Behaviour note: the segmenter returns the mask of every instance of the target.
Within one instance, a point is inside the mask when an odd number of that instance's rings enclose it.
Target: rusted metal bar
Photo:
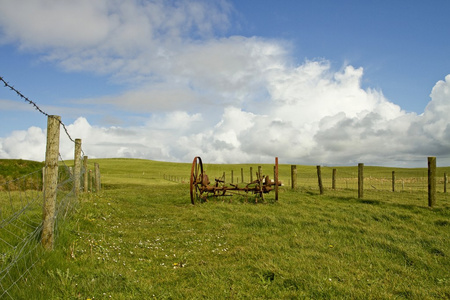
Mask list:
[[[275,189],[275,200],[278,200],[278,187],[281,183],[278,179],[278,158],[275,159],[274,175],[275,179],[272,181],[267,174],[267,176],[262,175],[261,168],[260,166],[258,169],[257,179],[247,184],[243,183],[235,183],[225,184],[225,175],[221,178],[216,178],[214,184],[211,184],[209,178],[204,171],[201,158],[197,156],[194,158],[191,169],[190,184],[190,189],[191,203],[202,202],[206,201],[208,196],[213,196],[217,197],[222,196],[231,196],[232,193],[252,193],[263,200],[264,200],[264,195]]]

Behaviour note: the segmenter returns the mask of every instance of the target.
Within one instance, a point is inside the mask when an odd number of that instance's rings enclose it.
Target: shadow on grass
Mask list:
[[[365,199],[359,199],[355,197],[327,195],[328,198],[337,202],[345,202],[349,203],[362,204],[374,206],[399,208],[411,211],[415,211],[420,210],[420,211],[429,210],[430,208],[424,205],[419,205],[407,203],[395,203],[374,199],[367,198]],[[444,210],[439,208],[432,209],[437,212]]]
[[[232,194],[234,195],[213,196],[213,195],[205,197],[205,198],[200,201],[198,201],[198,205],[199,204],[210,202],[217,202],[235,204],[251,204],[255,205],[260,204],[273,204],[277,203],[277,202],[274,197],[270,197],[265,196],[263,200],[261,197],[260,197],[252,195],[238,194]]]

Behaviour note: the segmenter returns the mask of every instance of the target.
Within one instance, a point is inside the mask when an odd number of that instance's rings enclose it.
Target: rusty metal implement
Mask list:
[[[274,180],[271,180],[268,175],[256,174],[256,180],[249,183],[234,184],[230,183],[226,184],[224,178],[215,178],[214,184],[211,184],[208,176],[203,169],[202,159],[198,156],[196,156],[193,161],[191,170],[190,181],[190,195],[192,204],[196,204],[196,202],[203,202],[207,201],[207,198],[211,196],[217,197],[224,196],[230,196],[234,194],[241,194],[248,195],[248,193],[256,195],[256,202],[259,198],[264,200],[264,194],[266,194],[275,189],[275,200],[278,200],[278,187],[280,183],[278,180],[278,158],[275,157]]]

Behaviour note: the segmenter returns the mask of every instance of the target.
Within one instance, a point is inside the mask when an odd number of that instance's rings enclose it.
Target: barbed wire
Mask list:
[[[1,75],[0,77],[0,81],[4,83],[4,87],[10,88],[9,89],[14,92],[21,98],[30,104],[38,111],[42,114],[48,117],[50,117],[58,120],[60,124],[63,128],[66,134],[70,140],[75,144],[75,140],[71,137],[65,124],[60,120],[56,118],[52,115],[50,115],[41,109],[36,103],[25,96],[19,91],[11,85],[6,81],[4,79]],[[82,150],[83,155],[84,155],[84,151]]]

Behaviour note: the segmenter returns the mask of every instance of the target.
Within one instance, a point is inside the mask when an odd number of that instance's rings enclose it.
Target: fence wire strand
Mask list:
[[[42,185],[42,169],[16,179],[8,181],[0,185],[0,299],[7,298],[14,299],[15,292],[24,284],[31,285],[34,279],[32,270],[46,252],[41,245],[40,238],[43,226],[42,213],[43,192]],[[61,162],[58,173],[58,183],[55,214],[55,242],[62,224],[71,215],[78,204],[74,190],[74,178],[70,168]],[[80,176],[84,175],[85,170],[83,168]]]
[[[43,224],[42,214],[44,196],[43,187],[43,176],[42,169],[36,171],[15,179],[0,183],[0,299],[8,298],[15,299],[15,295],[22,285],[30,285],[33,281],[32,269],[41,259],[46,252],[42,246],[40,241]],[[74,172],[68,167],[59,152],[58,184],[57,188],[55,214],[54,233],[56,242],[62,225],[68,216],[72,214],[78,203],[75,192],[74,177]],[[56,119],[63,128],[69,140],[76,144],[76,142],[71,136],[65,124],[59,119],[47,113],[34,102],[0,76],[0,81],[8,88],[46,117]],[[87,171],[81,165],[81,177]],[[81,148],[81,160],[85,155]]]
[[[53,118],[55,117],[47,113],[43,110],[33,101],[24,95],[18,90],[13,86],[6,81],[2,76],[0,76],[0,80],[4,85],[4,87],[8,88],[12,91],[16,93],[18,96],[31,105],[39,112],[47,117],[51,117]],[[75,144],[75,141],[71,136],[65,124],[60,120],[58,120],[60,124],[63,128],[70,141],[74,142]],[[83,154],[84,156],[84,154],[83,150],[81,150]]]

